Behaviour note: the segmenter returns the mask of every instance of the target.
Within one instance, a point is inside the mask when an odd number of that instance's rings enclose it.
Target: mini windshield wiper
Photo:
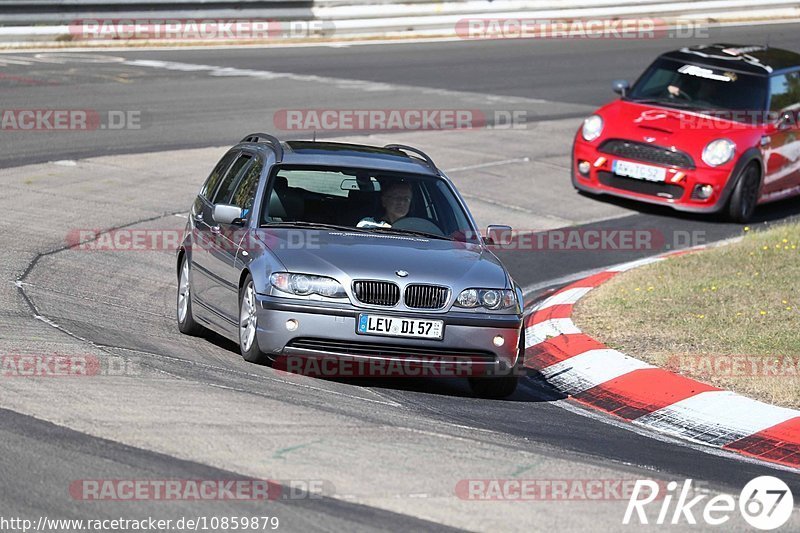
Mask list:
[[[666,98],[628,98],[628,100],[634,103],[645,104],[660,104],[669,107],[674,107],[683,109],[700,110],[706,110],[710,108],[707,106],[699,106],[689,101]]]
[[[452,241],[456,239],[443,235],[421,231],[405,229],[377,226],[373,227],[360,228],[368,231],[372,231],[384,233],[401,234],[405,234],[435,239]]]

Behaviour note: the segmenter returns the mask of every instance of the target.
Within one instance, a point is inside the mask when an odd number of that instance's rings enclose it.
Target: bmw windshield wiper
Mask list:
[[[363,230],[359,228],[355,228],[351,226],[304,221],[283,221],[279,222],[270,222],[262,224],[260,228],[296,227],[295,228],[328,229],[343,231],[348,231],[363,232]]]
[[[361,228],[368,231],[374,231],[384,233],[401,234],[405,234],[451,241],[456,239],[442,235],[421,231],[406,229],[376,226],[370,226],[370,227]]]

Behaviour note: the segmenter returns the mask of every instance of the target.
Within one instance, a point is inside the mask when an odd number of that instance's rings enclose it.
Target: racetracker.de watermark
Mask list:
[[[669,20],[650,18],[583,19],[555,20],[507,17],[508,18],[465,18],[458,21],[455,26],[455,32],[458,37],[469,40],[484,39],[603,39],[633,40],[677,38],[681,39],[692,38],[707,38],[709,33],[707,25],[695,21],[683,20]]]
[[[675,355],[667,358],[665,365],[668,369],[681,373],[714,377],[752,377],[775,378],[800,378],[800,356],[767,356],[745,355]]]
[[[141,376],[144,368],[139,360],[117,356],[74,355],[54,354],[46,355],[16,354],[0,355],[0,377],[7,378],[17,377],[26,378],[56,378],[63,377],[72,378],[106,376]]]
[[[622,479],[604,478],[602,479],[465,479],[458,482],[455,488],[455,495],[462,500],[485,501],[598,501],[628,500],[633,496],[638,479]]]
[[[227,250],[235,254],[238,250],[253,252],[266,249],[295,250],[319,250],[326,234],[343,237],[364,235],[364,229],[353,228],[352,232],[298,229],[263,229],[249,230],[238,226],[231,229],[220,228],[217,233],[194,230],[190,240],[186,241],[187,233],[185,229],[124,228],[111,230],[91,229],[72,229],[65,238],[67,246],[76,251],[97,252],[175,251],[185,242],[188,248],[203,250]],[[707,244],[707,233],[702,230],[676,230],[613,228],[592,229],[578,228],[565,228],[552,230],[513,230],[494,234],[495,240],[485,241],[494,251],[511,252],[586,252],[609,251],[619,252],[668,251]],[[488,235],[464,231],[457,231],[450,235],[456,246],[471,246]],[[414,235],[407,238],[424,242],[427,237]]]
[[[377,109],[284,109],[276,111],[272,118],[276,129],[284,131],[416,131],[439,130],[468,130],[488,128],[495,124],[507,128],[527,124],[527,116],[524,111],[485,111],[477,109],[397,109],[393,108]]]
[[[420,356],[409,353],[397,353],[393,355],[394,359],[387,358],[385,354],[362,354],[359,358],[343,356],[330,357],[286,355],[278,358],[273,365],[275,370],[317,378],[389,378],[452,378],[526,375],[525,369],[516,367],[510,368],[495,361],[493,356],[490,360],[477,354],[471,356],[467,354],[457,357],[450,356],[445,353],[441,355]],[[397,319],[398,324],[405,321]]]
[[[684,112],[669,112],[649,110],[649,115],[643,114],[643,121],[664,119],[670,116],[678,119],[678,127],[682,130],[718,130],[722,131],[737,130],[747,130],[763,127],[768,124],[777,124],[781,129],[790,130],[795,129],[800,123],[800,114],[797,110],[791,111],[732,110],[711,110],[700,113]]]
[[[72,499],[86,501],[252,501],[319,499],[332,496],[335,491],[331,481],[315,479],[307,480],[230,479],[81,479],[70,482],[69,493]]]
[[[177,18],[171,19],[144,18],[140,19],[82,19],[72,21],[69,25],[69,33],[73,40],[147,40],[180,41],[238,41],[288,39],[297,39],[332,35],[335,31],[335,25],[332,21],[312,20],[285,20],[229,18]]]
[[[24,132],[63,131],[67,132],[80,131],[113,130],[138,130],[142,128],[142,112],[137,110],[116,110],[74,109],[17,108],[15,109],[0,109],[0,131],[11,132]]]
[[[701,230],[680,230],[666,231],[659,229],[600,228],[596,229],[576,228],[563,228],[545,231],[519,230],[501,232],[489,245],[495,250],[504,252],[509,251],[545,252],[549,251],[570,252],[586,252],[609,251],[623,252],[666,251],[692,247],[707,244],[706,232]]]

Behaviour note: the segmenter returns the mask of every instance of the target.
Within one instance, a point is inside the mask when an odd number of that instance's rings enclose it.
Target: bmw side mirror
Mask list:
[[[507,245],[511,243],[513,230],[510,226],[500,225],[490,225],[487,229],[486,238],[487,244],[494,245]]]
[[[243,210],[237,206],[222,204],[214,205],[213,212],[213,218],[216,223],[241,225],[243,222]]]
[[[630,87],[630,83],[626,80],[616,80],[612,82],[612,88],[614,92],[621,95],[621,96],[625,97]]]

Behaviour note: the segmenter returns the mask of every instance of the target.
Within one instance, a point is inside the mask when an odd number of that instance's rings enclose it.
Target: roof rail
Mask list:
[[[440,173],[438,168],[432,159],[427,154],[420,150],[416,148],[410,146],[399,144],[388,144],[383,147],[384,149],[409,152],[422,158],[427,165],[432,169],[438,173]]]
[[[275,153],[277,162],[282,162],[284,151],[279,139],[269,134],[263,133],[251,133],[242,139],[240,142],[247,142],[258,143],[262,141],[266,141]]]

